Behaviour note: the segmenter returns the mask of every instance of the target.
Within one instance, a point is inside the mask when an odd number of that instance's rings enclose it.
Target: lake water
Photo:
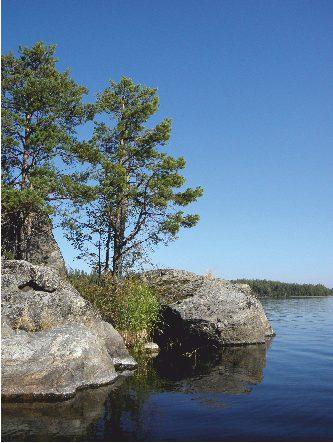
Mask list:
[[[268,317],[277,335],[266,345],[225,348],[221,354],[219,361],[201,363],[193,356],[180,360],[161,356],[143,365],[135,375],[119,381],[115,385],[81,391],[74,399],[60,403],[3,404],[2,425],[2,440],[72,440],[105,441],[115,440],[163,441],[298,441],[329,441],[333,439],[333,297],[264,300],[263,303]]]

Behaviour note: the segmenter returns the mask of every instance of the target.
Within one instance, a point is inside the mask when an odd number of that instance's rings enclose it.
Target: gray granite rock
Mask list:
[[[46,381],[55,382],[53,395],[71,395],[78,386],[99,385],[115,379],[114,366],[117,370],[132,369],[136,368],[136,362],[130,355],[121,336],[110,324],[103,321],[100,315],[87,300],[83,299],[70,283],[56,272],[45,266],[39,266],[23,261],[12,260],[3,262],[2,277],[2,340],[7,357],[11,346],[15,351],[11,358],[2,359],[2,367],[7,375],[2,380],[4,394],[14,396],[15,385],[18,388],[17,396],[25,392],[18,390],[21,384],[25,385],[26,375],[34,365],[41,373],[43,365],[50,366]],[[49,353],[48,347],[52,347],[52,340],[56,343],[65,343],[69,350],[69,363],[63,367],[55,360],[40,361],[39,347],[43,345],[43,352]],[[33,350],[26,368],[21,374],[18,370],[26,355],[25,348]],[[87,360],[84,364],[82,358],[72,357],[70,344],[73,339],[73,346],[80,350]],[[40,378],[35,388],[35,394],[42,396],[44,379]],[[93,373],[99,362],[101,372],[96,371],[95,383],[93,379]],[[89,358],[93,356],[96,345],[96,356],[89,363]],[[45,388],[49,393],[44,395],[52,395],[51,388]],[[15,358],[17,362],[17,369],[13,370]],[[67,374],[72,380],[71,385],[66,378]],[[63,381],[62,372],[67,373]],[[18,381],[22,375],[22,382]],[[80,339],[80,331],[83,335]]]
[[[83,299],[68,281],[46,266],[37,266],[25,261],[12,260],[3,262],[2,277],[2,313],[6,318],[12,328],[34,332],[74,323],[82,324],[88,327],[102,339],[117,369],[130,369],[136,366],[135,360],[131,357],[120,334],[114,329],[112,325],[103,321],[100,315],[87,300]]]
[[[162,317],[160,326],[156,332],[154,339],[161,348],[178,348],[182,351],[188,351],[200,348],[205,348],[211,350],[218,350],[221,346],[230,345],[241,345],[255,343],[264,343],[267,337],[275,335],[267,319],[260,301],[253,295],[247,291],[226,280],[205,276],[201,276],[190,272],[171,269],[144,272],[141,276],[146,282],[157,290],[160,295],[162,306]]]
[[[47,265],[64,277],[67,273],[64,260],[59,247],[54,237],[52,227],[52,223],[49,217],[38,215],[31,218],[30,224],[28,232],[22,233],[21,244],[21,252],[17,252],[17,238],[12,224],[4,217],[2,221],[2,250],[13,257],[23,259],[37,265]]]
[[[19,330],[9,337],[2,339],[2,399],[9,400],[65,399],[74,395],[77,389],[90,386],[97,386],[109,383],[116,379],[117,375],[103,341],[88,328],[82,325],[74,324],[34,333]]]
[[[146,342],[143,347],[145,351],[149,353],[154,354],[158,353],[160,350],[159,345],[158,347],[157,343],[151,342]]]
[[[136,368],[137,364],[133,357],[129,353],[125,345],[124,341],[122,337],[118,332],[111,324],[104,321],[99,321],[94,323],[93,328],[100,338],[102,338],[108,351],[112,361],[115,366],[117,370],[128,370]]]

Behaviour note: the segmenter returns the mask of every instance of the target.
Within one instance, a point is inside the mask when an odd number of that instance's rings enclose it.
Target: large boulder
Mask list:
[[[118,377],[103,341],[88,328],[82,325],[73,324],[31,334],[24,331],[16,331],[10,336],[2,340],[2,399],[13,400],[65,399],[74,395],[78,388],[107,384],[115,380]]]
[[[251,293],[225,280],[199,275],[185,271],[169,269],[144,272],[141,276],[149,285],[155,288],[160,295],[162,306],[161,321],[154,338],[161,348],[172,349],[178,349],[182,352],[197,350],[218,351],[223,345],[241,345],[257,343],[264,343],[268,336],[275,335],[267,319],[260,301]]]
[[[2,277],[2,306],[3,370],[6,376],[3,380],[3,392],[5,396],[24,395],[24,385],[31,386],[31,392],[35,391],[36,396],[51,395],[68,396],[78,388],[88,385],[99,385],[115,379],[114,366],[117,370],[132,369],[136,367],[136,362],[130,355],[120,334],[108,323],[103,321],[100,315],[87,300],[83,299],[67,280],[60,277],[58,273],[45,266],[37,266],[25,261],[12,260],[3,262]],[[61,354],[58,344],[69,352],[67,358],[61,367]],[[35,367],[39,376],[32,377],[37,384],[30,383],[30,373]],[[54,356],[53,360],[40,358],[44,353]],[[23,372],[18,372],[21,366]]]

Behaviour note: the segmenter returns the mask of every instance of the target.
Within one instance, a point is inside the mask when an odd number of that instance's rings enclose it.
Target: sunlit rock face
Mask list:
[[[253,294],[228,281],[211,277],[197,275],[191,272],[169,269],[146,272],[140,275],[146,282],[157,290],[161,297],[162,309],[162,318],[154,339],[162,348],[177,349],[182,352],[200,349],[205,349],[210,352],[219,350],[222,346],[231,345],[241,345],[257,343],[265,343],[266,338],[274,334],[260,302]]]
[[[115,380],[117,376],[115,370],[129,369],[136,367],[136,362],[130,355],[121,336],[109,323],[105,322],[88,301],[82,298],[66,279],[62,278],[58,273],[47,267],[34,265],[25,261],[12,260],[3,262],[2,277],[2,321],[4,325],[2,332],[2,395],[4,399],[16,398],[30,399],[39,398],[68,398],[80,387],[101,385]]]
[[[16,331],[9,337],[2,339],[2,398],[10,401],[21,400],[65,399],[74,395],[77,389],[83,387],[101,385],[113,382],[117,377],[115,369],[103,341],[94,334],[92,330],[82,325],[75,324],[60,327],[34,333],[28,333],[24,331]]]

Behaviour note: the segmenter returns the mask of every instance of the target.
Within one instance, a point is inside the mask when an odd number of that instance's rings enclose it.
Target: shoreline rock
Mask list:
[[[22,400],[26,401],[67,399],[74,396],[77,390],[87,387],[100,386],[114,382],[118,377],[113,364],[103,343],[93,332],[83,325],[71,325],[33,333],[28,333],[24,331],[13,331],[12,336],[2,339],[2,399],[8,401]]]
[[[36,265],[44,265],[49,267],[58,272],[61,276],[65,277],[67,273],[65,262],[59,247],[54,237],[52,221],[48,216],[40,216],[32,216],[31,221],[30,231],[28,235],[24,235],[22,239],[22,259]],[[12,225],[4,219],[2,237],[3,249],[14,257],[17,257],[17,240],[15,231],[12,230]]]
[[[170,269],[165,269],[145,272],[140,275],[142,279],[159,293],[162,306],[161,321],[154,335],[154,341],[163,349],[178,349],[180,353],[201,349],[210,352],[218,351],[223,346],[233,346],[260,343],[265,343],[267,338],[275,335],[267,319],[263,308],[259,300],[245,289],[239,287],[226,280],[210,277],[202,276],[186,271]]]
[[[3,262],[2,273],[2,319],[3,323],[2,334],[2,394],[4,399],[13,398],[66,398],[75,394],[76,390],[88,386],[97,386],[112,382],[117,378],[116,369],[121,371],[136,368],[137,364],[130,355],[121,336],[110,323],[104,322],[101,316],[87,300],[83,299],[70,283],[48,267],[35,265],[25,261],[11,260]]]

